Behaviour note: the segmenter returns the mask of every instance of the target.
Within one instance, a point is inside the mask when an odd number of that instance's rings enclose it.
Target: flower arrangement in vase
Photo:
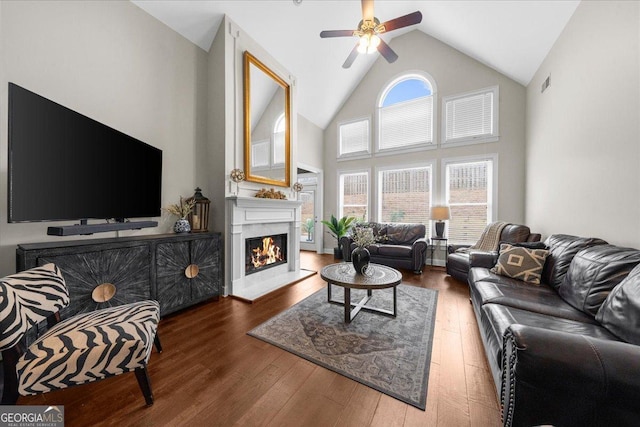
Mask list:
[[[357,247],[352,252],[351,256],[355,271],[359,274],[365,274],[370,262],[370,254],[367,247],[376,243],[379,239],[375,236],[372,228],[363,226],[356,226],[353,228],[352,239]]]
[[[163,209],[171,214],[179,217],[175,224],[173,228],[175,233],[187,233],[191,231],[190,224],[186,218],[192,211],[195,204],[195,199],[185,200],[180,196],[180,204],[172,204]]]

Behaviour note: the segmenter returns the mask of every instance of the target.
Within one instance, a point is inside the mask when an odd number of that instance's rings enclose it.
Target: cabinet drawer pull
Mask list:
[[[99,303],[103,303],[108,301],[114,297],[116,293],[116,286],[110,283],[102,283],[94,288],[92,292],[92,298],[95,302]]]
[[[199,273],[199,268],[197,264],[191,264],[185,268],[185,276],[190,279],[192,279],[196,277]]]

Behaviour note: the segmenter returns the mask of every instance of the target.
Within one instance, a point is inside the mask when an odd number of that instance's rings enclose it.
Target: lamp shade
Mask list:
[[[441,221],[442,220],[446,220],[450,219],[450,208],[447,206],[432,206],[431,209],[430,215],[430,219],[435,220]]]

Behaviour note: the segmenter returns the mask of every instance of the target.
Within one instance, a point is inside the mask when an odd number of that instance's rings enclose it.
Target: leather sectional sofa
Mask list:
[[[600,239],[553,234],[545,242],[549,253],[542,271],[540,286],[492,273],[489,267],[497,260],[495,254],[471,254],[471,268],[468,279],[471,299],[488,361],[502,405],[504,426],[552,425],[561,426],[640,425],[640,250],[612,246]]]
[[[469,247],[466,245],[449,245],[446,266],[447,273],[456,279],[465,282],[467,281],[469,268],[469,253],[463,252],[456,252],[459,248]],[[535,242],[541,240],[541,235],[536,233],[531,233],[529,227],[524,225],[512,224],[508,224],[501,232],[500,241],[513,243],[522,242]]]
[[[370,262],[397,268],[411,270],[418,274],[422,272],[427,252],[428,244],[426,237],[426,227],[422,224],[384,223],[371,222],[359,225],[372,227],[374,235],[380,238],[380,242],[368,247],[371,257]],[[349,234],[340,238],[344,261],[351,262],[351,253],[356,246]]]

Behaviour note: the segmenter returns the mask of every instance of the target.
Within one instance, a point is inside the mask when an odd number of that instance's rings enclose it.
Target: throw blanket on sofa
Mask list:
[[[497,251],[499,247],[500,238],[503,230],[509,223],[497,221],[499,222],[494,222],[488,225],[482,233],[480,238],[478,242],[469,248],[481,251]]]
[[[499,244],[501,236],[503,230],[509,223],[499,221],[488,224],[482,233],[480,239],[473,245],[467,248],[461,248],[456,250],[456,252],[463,253],[468,253],[472,250],[484,251],[485,252],[497,251],[499,248]]]

